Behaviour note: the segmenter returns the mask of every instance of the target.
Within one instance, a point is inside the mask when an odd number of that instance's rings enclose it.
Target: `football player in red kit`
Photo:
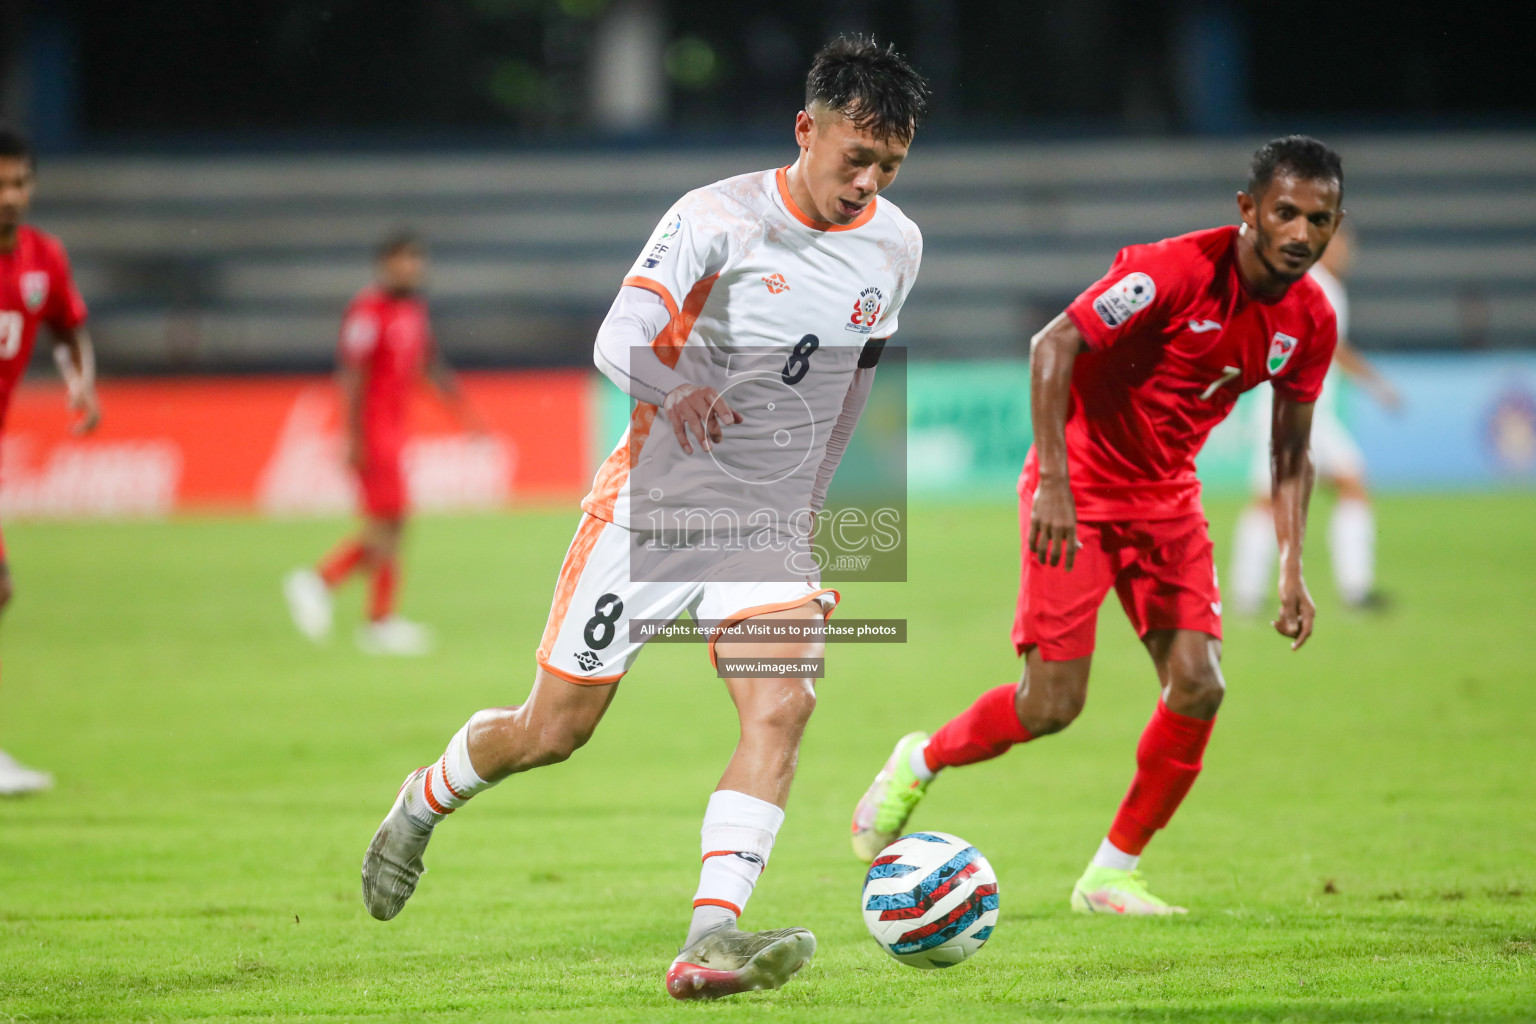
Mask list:
[[[54,358],[66,383],[69,408],[76,417],[73,430],[80,435],[94,429],[99,419],[92,346],[84,326],[87,310],[74,284],[65,250],[57,239],[23,223],[33,194],[35,166],[32,150],[24,135],[0,123],[0,427],[4,422],[10,399],[31,358],[40,324],[49,326]],[[0,796],[47,789],[53,783],[49,774],[22,766],[0,750]],[[10,602],[13,587],[3,540],[0,536],[0,611]]]
[[[338,375],[344,403],[347,464],[357,475],[364,525],[359,535],[343,541],[313,569],[297,569],[286,578],[284,588],[296,627],[317,643],[327,638],[333,622],[331,591],[362,568],[371,573],[367,621],[358,631],[358,645],[370,653],[405,655],[426,654],[433,642],[428,628],[394,614],[399,548],[408,499],[403,461],[410,396],[424,372],[465,428],[483,435],[484,427],[464,399],[453,375],[433,342],[425,303],[420,294],[426,259],[423,245],[413,234],[402,232],[387,237],[378,249],[376,283],[361,290],[348,308],[341,331]]]
[[[1308,274],[1344,218],[1342,162],[1333,150],[1312,138],[1293,136],[1270,141],[1254,154],[1248,185],[1237,197],[1242,223],[1123,249],[1106,275],[1033,338],[1031,377],[1034,438],[1019,484],[1023,562],[1013,641],[1026,663],[1020,682],[996,687],[934,733],[904,736],[854,812],[854,851],[868,861],[899,834],[937,771],[997,757],[1012,746],[1059,731],[1075,720],[1085,703],[1098,608],[1112,587],[1151,657],[1161,695],[1138,747],[1134,780],[1099,850],[1071,894],[1074,910],[1128,914],[1183,913],[1149,892],[1136,869],[1140,854],[1157,830],[1165,826],[1196,779],[1225,686],[1220,668],[1221,604],[1194,460],[1212,429],[1231,412],[1241,392],[1267,383],[1274,388],[1271,452],[1275,522],[1281,560],[1277,630],[1300,649],[1312,632],[1315,610],[1302,577],[1302,544],[1313,473],[1308,449],[1312,411],[1336,345],[1336,319],[1320,288]]]

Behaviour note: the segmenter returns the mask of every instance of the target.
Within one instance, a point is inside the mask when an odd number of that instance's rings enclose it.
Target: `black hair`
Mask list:
[[[0,158],[24,159],[31,165],[35,166],[35,155],[28,137],[20,129],[0,120]]]
[[[871,132],[880,140],[909,141],[926,109],[930,93],[926,82],[890,44],[882,48],[871,36],[838,36],[821,48],[815,56],[806,80],[806,108],[819,103],[846,116],[857,130]]]
[[[1337,182],[1342,202],[1344,181],[1341,156],[1334,150],[1315,138],[1302,135],[1291,135],[1272,140],[1259,148],[1252,156],[1247,192],[1257,199],[1277,174],[1283,173],[1305,180],[1331,180]]]
[[[400,228],[390,232],[383,237],[378,244],[375,251],[376,259],[381,261],[389,258],[404,250],[410,249],[421,250],[425,248],[422,238],[416,231],[408,228]]]

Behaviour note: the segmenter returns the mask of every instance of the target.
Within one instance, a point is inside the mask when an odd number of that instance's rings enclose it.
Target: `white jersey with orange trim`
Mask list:
[[[600,469],[581,507],[593,516],[629,528],[663,527],[665,517],[695,512],[744,518],[767,512],[782,518],[808,506],[832,428],[842,410],[857,368],[873,366],[885,341],[897,331],[900,308],[916,280],[923,248],[919,229],[891,202],[878,196],[852,224],[841,226],[813,220],[798,208],[789,193],[786,168],[732,177],[688,193],[664,216],[623,283],[657,293],[672,317],[652,346],[658,356],[690,383],[715,388],[745,422],[724,427],[724,440],[705,453],[696,442],[692,455],[684,452],[655,404],[638,403],[625,436]]]

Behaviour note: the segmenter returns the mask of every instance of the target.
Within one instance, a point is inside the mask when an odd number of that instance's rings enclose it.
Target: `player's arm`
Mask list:
[[[473,434],[483,435],[488,433],[487,426],[473,405],[469,403],[459,383],[457,376],[437,346],[433,344],[425,369],[426,375],[443,403],[463,429]]]
[[[342,361],[337,373],[338,386],[342,396],[347,448],[346,453],[347,465],[360,472],[365,468],[364,385],[365,366],[351,360]]]
[[[100,420],[100,408],[96,390],[96,370],[94,348],[88,333],[82,324],[72,328],[55,332],[52,350],[53,358],[66,385],[69,409],[78,416],[71,429],[77,434],[85,434],[95,429]]]
[[[1400,395],[1387,379],[1351,344],[1344,338],[1340,336],[1334,354],[1334,360],[1343,373],[1366,390],[1384,407],[1394,411],[1401,406]]]
[[[616,386],[638,401],[658,406],[665,414],[682,449],[690,454],[694,451],[688,435],[695,437],[705,451],[722,439],[722,425],[742,422],[742,417],[720,398],[716,389],[695,385],[661,361],[651,344],[671,320],[672,314],[661,297],[651,290],[633,285],[623,286],[597,334],[594,346],[594,365]]]
[[[1076,324],[1063,312],[1031,339],[1031,416],[1040,476],[1039,486],[1032,502],[1029,549],[1043,564],[1062,564],[1071,571],[1077,550],[1075,501],[1070,488],[1065,434],[1073,368],[1077,354],[1087,346]]]
[[[1277,390],[1274,396],[1271,436],[1272,504],[1280,557],[1279,591],[1280,597],[1279,617],[1272,624],[1283,635],[1293,639],[1292,650],[1299,649],[1311,635],[1316,609],[1303,579],[1302,554],[1308,510],[1315,470],[1310,455],[1310,433],[1314,406]]]

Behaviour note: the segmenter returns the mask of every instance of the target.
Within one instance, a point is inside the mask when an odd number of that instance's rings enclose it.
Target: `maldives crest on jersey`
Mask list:
[[[1268,371],[1271,376],[1278,375],[1285,367],[1297,347],[1298,339],[1287,334],[1277,331],[1273,337],[1268,351],[1267,364]]]
[[[46,301],[49,293],[49,278],[46,271],[30,271],[19,275],[19,286],[22,299],[29,312],[36,313]]]
[[[1112,328],[1117,327],[1152,302],[1156,293],[1155,283],[1147,274],[1134,271],[1103,292],[1093,303],[1093,308],[1105,325]]]
[[[871,286],[864,289],[856,301],[849,321],[845,326],[845,330],[861,334],[869,334],[879,319],[885,303],[883,292],[877,287]]]

